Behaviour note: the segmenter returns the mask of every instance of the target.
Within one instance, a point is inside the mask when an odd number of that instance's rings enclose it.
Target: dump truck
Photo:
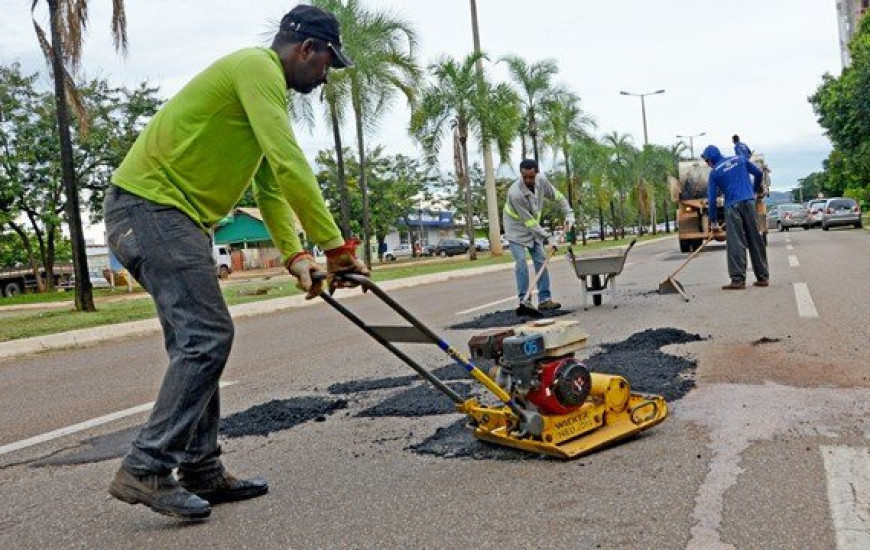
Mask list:
[[[695,251],[710,233],[709,216],[709,207],[707,199],[708,179],[711,170],[702,159],[694,159],[678,162],[678,178],[669,177],[669,182],[671,198],[676,206],[676,217],[680,250],[685,253]],[[765,162],[762,154],[754,153],[750,160],[761,169],[764,175],[761,192],[756,196],[756,207],[759,231],[762,235],[764,243],[767,244],[767,212],[764,198],[768,195],[770,184],[770,171]],[[718,196],[716,205],[717,211],[716,219],[724,224],[725,220],[723,204],[723,196]],[[720,231],[713,237],[718,241],[724,241],[726,236],[724,231]]]
[[[4,268],[0,268],[0,295],[7,297],[18,295],[26,291],[33,291],[39,287],[32,267],[19,266],[21,267]],[[73,264],[56,264],[53,269],[55,286],[60,289],[72,288],[74,271]],[[42,266],[39,270],[40,276],[44,281],[46,278],[46,271]]]

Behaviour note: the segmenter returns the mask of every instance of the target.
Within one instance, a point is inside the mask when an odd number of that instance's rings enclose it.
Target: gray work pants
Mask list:
[[[726,228],[727,262],[729,274],[731,281],[737,283],[745,283],[747,262],[746,253],[748,248],[754,274],[757,280],[769,280],[769,275],[765,245],[757,224],[757,216],[754,200],[745,200],[725,208]]]
[[[153,410],[121,465],[132,474],[167,474],[174,468],[205,473],[222,469],[217,439],[220,413],[218,384],[231,349],[234,333],[233,323],[219,287],[209,236],[187,216],[176,208],[156,204],[111,185],[104,202],[108,245],[119,261],[152,296],[163,331],[169,363]]]

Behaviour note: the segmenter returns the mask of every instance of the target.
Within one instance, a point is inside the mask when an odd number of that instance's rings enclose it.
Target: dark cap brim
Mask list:
[[[333,54],[333,58],[331,66],[338,69],[343,68],[353,67],[354,63],[346,54],[344,54],[340,46],[337,46],[331,42],[326,42]]]

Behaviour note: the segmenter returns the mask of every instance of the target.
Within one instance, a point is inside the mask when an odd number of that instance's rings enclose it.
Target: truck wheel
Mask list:
[[[689,253],[691,250],[691,241],[686,239],[680,239],[679,241],[680,251],[683,253]]]
[[[219,271],[219,278],[223,279],[227,279],[228,278],[230,273],[228,267],[224,265],[221,265]]]
[[[20,295],[22,291],[20,285],[16,282],[9,282],[4,288],[4,296],[9,297]]]
[[[590,289],[595,291],[602,290],[602,287],[600,275],[592,275],[590,278]],[[602,294],[596,294],[592,296],[594,306],[600,306],[602,302]]]

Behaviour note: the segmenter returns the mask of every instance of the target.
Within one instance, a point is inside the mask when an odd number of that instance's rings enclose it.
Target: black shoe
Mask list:
[[[206,501],[181,487],[171,474],[164,475],[154,474],[139,476],[132,474],[121,468],[116,474],[109,487],[109,492],[113,497],[130,504],[142,504],[161,514],[188,520],[197,520],[207,518],[211,512],[211,505]]]
[[[754,286],[759,287],[768,287],[769,285],[769,280],[767,279],[759,279],[753,283]]]
[[[179,483],[187,490],[212,504],[237,501],[253,498],[264,495],[268,492],[268,484],[265,479],[259,477],[250,479],[238,479],[225,471],[215,474],[204,475],[192,474],[179,471]]]

